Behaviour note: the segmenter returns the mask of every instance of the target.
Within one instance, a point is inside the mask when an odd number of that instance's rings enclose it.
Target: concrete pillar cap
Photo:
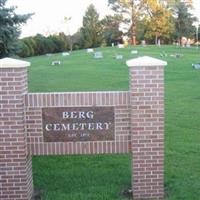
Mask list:
[[[166,66],[167,64],[167,62],[156,58],[153,58],[148,56],[144,56],[142,57],[141,57],[133,59],[128,60],[126,63],[128,67],[133,67],[146,66],[150,66],[154,67],[157,66]]]
[[[30,62],[28,62],[16,59],[10,58],[2,58],[4,59],[0,59],[0,68],[21,68],[30,66]]]

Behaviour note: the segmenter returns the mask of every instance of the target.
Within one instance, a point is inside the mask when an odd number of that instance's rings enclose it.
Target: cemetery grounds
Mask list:
[[[182,48],[174,46],[163,46],[159,47],[151,46],[143,47],[137,46],[120,49],[115,47],[101,48],[95,49],[102,52],[103,58],[95,59],[92,53],[87,53],[86,50],[74,51],[68,56],[62,56],[62,54],[54,54],[50,56],[41,56],[28,58],[27,61],[31,62],[31,67],[29,67],[29,92],[56,92],[79,91],[119,91],[128,90],[128,68],[126,65],[126,60],[140,56],[150,56],[164,60],[169,63],[165,68],[165,176],[165,200],[200,200],[200,93],[200,70],[196,70],[192,68],[192,63],[200,63],[200,50],[195,47],[187,48]],[[125,200],[129,198],[123,195],[123,191],[131,188],[131,155],[107,155],[69,156],[38,156],[33,158],[33,170],[34,186],[41,191],[44,200]],[[59,60],[62,64],[55,66],[51,66],[52,61]],[[131,50],[137,50],[139,54],[131,54]],[[122,59],[114,59],[118,55],[123,55]]]

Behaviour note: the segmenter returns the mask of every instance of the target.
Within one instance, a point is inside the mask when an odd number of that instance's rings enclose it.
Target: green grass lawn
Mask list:
[[[166,200],[200,200],[200,94],[200,71],[192,69],[191,63],[200,62],[200,51],[194,48],[188,49],[181,49],[170,46],[155,47],[151,46],[149,47],[135,47],[139,52],[140,56],[147,55],[165,60],[169,63],[165,68],[165,108],[166,112],[165,135],[165,180]],[[34,157],[33,161],[34,187],[41,189],[44,200],[125,200],[121,193],[125,189],[129,188],[131,184],[131,166],[130,155],[100,155],[96,156],[64,156]],[[80,51],[74,51],[70,57],[62,57],[60,53],[52,56],[53,57],[41,56],[25,59],[33,63],[29,70],[29,92],[71,91],[89,91],[128,90],[128,68],[125,63],[125,61],[136,56],[130,54],[131,48],[124,49],[110,48],[102,48],[104,59],[96,60],[84,50]],[[55,67],[51,66],[51,60],[62,60],[62,65]],[[116,60],[112,57],[116,54],[123,54],[124,60]],[[168,55],[179,53],[183,54],[183,58],[176,58]],[[160,54],[163,50],[167,53],[168,57],[161,58]]]

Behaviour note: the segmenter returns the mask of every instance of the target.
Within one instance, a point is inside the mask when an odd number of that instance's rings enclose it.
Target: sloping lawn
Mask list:
[[[200,95],[200,70],[194,70],[190,64],[200,62],[200,51],[195,48],[186,49],[169,46],[158,47],[150,46],[148,47],[139,47],[122,49],[112,48],[102,48],[97,50],[103,52],[104,58],[98,60],[93,58],[92,54],[87,54],[85,50],[75,51],[68,57],[62,57],[61,54],[56,54],[51,57],[43,56],[34,57],[26,59],[32,63],[29,69],[29,92],[80,91],[89,91],[128,90],[128,68],[125,63],[130,58],[136,57],[136,55],[131,55],[131,49],[135,49],[139,51],[139,56],[147,55],[168,61],[168,65],[165,69],[165,108],[166,112],[165,135],[165,180],[166,200],[200,200]],[[131,159],[130,155],[98,155],[96,156],[60,156],[38,157],[33,157],[33,163],[34,185],[42,191],[44,200],[122,200],[126,199],[121,192],[131,186]],[[59,66],[51,66],[52,60],[61,60],[62,64]],[[124,57],[121,61],[113,58],[116,54],[120,54]],[[173,58],[176,53],[181,54],[180,58]],[[167,54],[167,57],[161,57],[160,54]]]

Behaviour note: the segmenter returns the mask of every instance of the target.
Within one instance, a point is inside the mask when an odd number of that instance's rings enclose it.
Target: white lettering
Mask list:
[[[61,124],[61,129],[62,131],[69,130],[70,130],[70,124]]]
[[[60,124],[56,123],[58,124],[53,124],[53,130],[56,131],[60,131]]]
[[[96,123],[96,130],[103,130],[102,123]]]
[[[105,122],[104,125],[105,125],[105,129],[108,130],[110,125],[112,124],[110,122],[108,123]]]
[[[47,131],[51,131],[52,129],[52,124],[46,124],[45,129]]]
[[[88,123],[88,130],[95,130],[94,123]]]
[[[89,119],[93,119],[94,117],[94,112],[92,111],[90,111],[86,113],[87,118]]]
[[[72,119],[76,119],[77,117],[77,112],[71,112],[71,114],[70,118]]]
[[[73,119],[78,119],[76,118],[81,119],[93,119],[94,117],[94,112],[92,111],[85,112],[83,111],[78,112],[74,111],[70,112],[63,112],[62,115],[63,119],[70,119],[68,118]]]
[[[77,123],[73,123],[72,126],[72,130],[79,130],[79,124]]]
[[[89,130],[109,130],[112,123],[110,122],[105,122],[91,123],[93,122],[85,123],[80,123],[76,122],[78,123],[63,123],[47,124],[45,125],[45,129],[47,132],[52,131],[68,131],[72,130],[73,131],[77,131],[82,130],[80,131]]]
[[[63,119],[67,119],[71,116],[69,116],[69,112],[63,112]]]
[[[79,112],[79,119],[85,119],[86,118],[85,113],[86,112]]]
[[[87,123],[81,123],[79,124],[80,130],[85,130],[85,129],[87,125]]]

